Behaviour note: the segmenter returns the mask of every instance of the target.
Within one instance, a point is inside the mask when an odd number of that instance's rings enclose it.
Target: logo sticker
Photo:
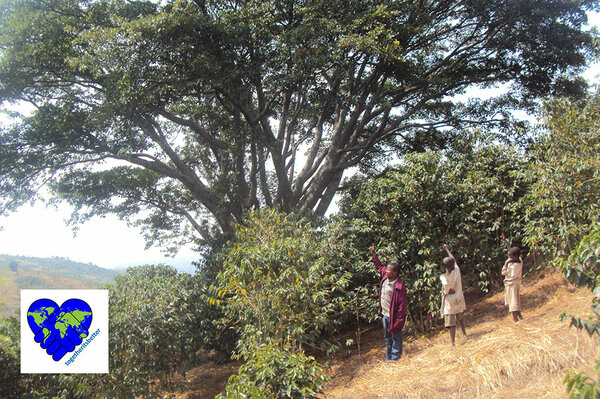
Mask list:
[[[21,290],[21,373],[108,373],[108,290]]]

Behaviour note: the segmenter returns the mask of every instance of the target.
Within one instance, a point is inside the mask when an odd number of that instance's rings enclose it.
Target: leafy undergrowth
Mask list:
[[[333,360],[330,373],[332,380],[322,397],[326,399],[371,398],[470,398],[563,398],[567,395],[562,382],[567,371],[586,371],[591,374],[594,360],[600,357],[600,345],[584,333],[568,327],[568,323],[561,323],[558,316],[563,312],[580,315],[588,315],[592,296],[588,290],[571,288],[560,274],[548,273],[543,277],[525,281],[522,291],[523,321],[514,323],[507,313],[502,292],[468,305],[465,317],[466,337],[457,332],[456,348],[450,347],[448,334],[444,331],[429,336],[409,337],[405,338],[403,358],[395,363],[383,362],[384,342],[380,328],[371,328],[362,336],[360,355],[357,350],[348,355],[340,355]],[[190,371],[181,382],[181,389],[173,397],[180,399],[199,399],[212,398],[224,389],[228,377],[237,371],[240,363],[221,366],[206,364]]]

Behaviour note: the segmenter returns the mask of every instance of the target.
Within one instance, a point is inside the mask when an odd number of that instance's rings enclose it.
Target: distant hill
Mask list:
[[[193,257],[171,258],[166,258],[143,262],[135,262],[125,263],[118,266],[118,269],[125,269],[129,267],[134,267],[139,265],[148,264],[152,264],[156,265],[161,264],[171,266],[180,272],[184,272],[193,275],[196,273],[196,267],[193,262],[199,262],[199,256],[195,256]]]
[[[17,256],[0,255],[0,317],[13,316],[19,307],[20,289],[53,289],[57,288],[74,289],[99,288],[113,281],[114,277],[119,274],[119,271],[106,269],[90,264],[76,262],[63,258],[40,258]]]

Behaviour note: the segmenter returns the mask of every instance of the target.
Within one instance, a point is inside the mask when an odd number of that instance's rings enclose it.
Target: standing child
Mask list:
[[[466,306],[462,288],[461,275],[460,270],[448,247],[445,243],[443,246],[449,256],[443,259],[443,265],[447,271],[439,277],[442,283],[442,297],[441,316],[444,320],[445,326],[449,331],[452,346],[455,346],[455,333],[457,324],[461,328],[461,332],[466,336],[465,328],[462,318],[462,313],[466,310]]]
[[[517,247],[510,247],[508,243],[504,238],[504,234],[502,237],[507,245],[508,251],[508,259],[506,260],[502,269],[502,275],[506,277],[504,278],[505,292],[505,305],[509,306],[509,311],[512,315],[513,321],[516,322],[523,318],[520,311],[520,290],[522,275],[522,261],[520,258],[520,249]]]

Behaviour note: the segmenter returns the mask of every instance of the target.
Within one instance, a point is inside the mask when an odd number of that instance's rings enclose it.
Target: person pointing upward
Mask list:
[[[400,268],[400,264],[393,262],[384,266],[376,255],[374,243],[369,247],[372,257],[372,261],[381,277],[379,288],[379,308],[383,319],[384,337],[386,344],[386,359],[390,361],[396,361],[402,356],[402,330],[405,323],[408,307],[407,292],[402,280],[399,276]]]

